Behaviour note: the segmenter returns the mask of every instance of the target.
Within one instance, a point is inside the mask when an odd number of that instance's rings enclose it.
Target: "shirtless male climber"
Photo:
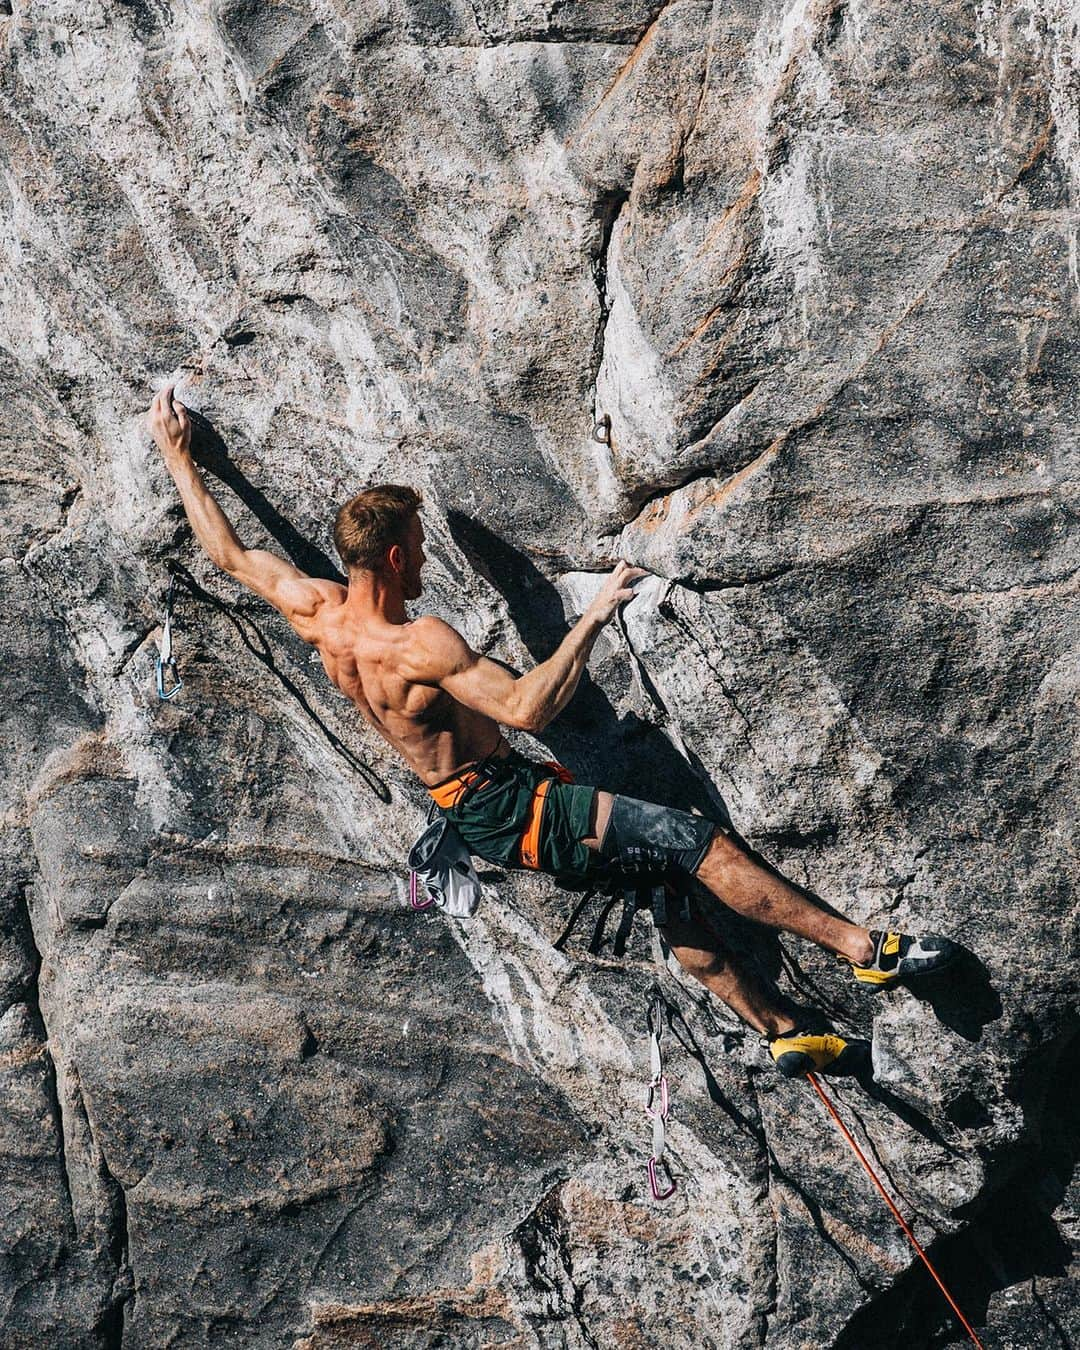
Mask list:
[[[710,819],[554,778],[551,769],[512,750],[499,724],[538,735],[566,707],[577,687],[596,639],[645,572],[620,561],[551,657],[520,676],[472,650],[456,629],[432,615],[408,620],[405,605],[420,598],[425,557],[420,495],[408,486],[384,485],[363,490],[338,510],[334,530],[335,545],[348,571],[348,586],[310,577],[271,552],[246,549],[208,490],[190,455],[190,420],[170,385],[156,396],[149,412],[150,428],[176,483],[191,526],[211,561],[279,609],[302,639],[316,647],[330,679],[417,775],[473,853],[503,867],[531,866],[563,879],[586,880],[603,866],[651,867],[674,881],[692,876],[724,904],[749,919],[809,939],[848,963],[857,982],[877,990],[944,966],[958,951],[949,938],[871,931],[820,908],[752,859]],[[724,951],[706,909],[696,905],[688,919],[672,909],[662,931],[679,964],[764,1037],[779,1071],[789,1078],[814,1070],[848,1074],[865,1068],[868,1046],[837,1034],[819,1012],[788,1012],[766,984]]]

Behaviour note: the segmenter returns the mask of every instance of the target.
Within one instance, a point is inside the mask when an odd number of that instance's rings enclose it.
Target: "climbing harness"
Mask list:
[[[555,950],[563,951],[580,918],[593,900],[600,894],[606,897],[587,949],[590,955],[599,955],[603,945],[608,916],[621,899],[622,911],[612,943],[612,954],[619,959],[624,955],[637,912],[644,909],[651,911],[655,929],[661,929],[668,923],[671,903],[676,901],[681,918],[688,922],[690,918],[690,897],[686,891],[657,880],[654,868],[637,880],[620,870],[601,877],[585,891],[575,906],[562,932],[553,944]]]
[[[163,702],[172,699],[184,685],[179,675],[175,658],[173,654],[171,625],[176,581],[176,575],[172,574],[170,580],[166,601],[165,614],[155,672],[157,694]],[[170,679],[172,684],[166,685],[166,678]]]
[[[670,1103],[669,1090],[664,1068],[661,1042],[664,1029],[666,1005],[661,993],[656,988],[652,995],[647,1017],[651,1076],[647,1091],[645,1113],[652,1121],[652,1150],[646,1166],[651,1193],[657,1201],[667,1200],[678,1188],[664,1159],[666,1139],[666,1125],[669,1115]]]
[[[963,1327],[973,1345],[980,1350],[986,1350],[954,1299],[926,1253],[915,1237],[896,1205],[887,1192],[870,1163],[845,1125],[833,1103],[822,1087],[814,1073],[807,1073],[806,1075],[845,1139],[866,1171],[913,1248],[929,1272]]]
[[[601,444],[610,445],[611,441],[611,419],[609,415],[604,414],[595,422],[592,433],[593,440]]]
[[[552,770],[552,777],[543,779],[536,785],[528,809],[518,847],[517,865],[527,869],[540,870],[540,840],[546,797],[554,782],[570,783],[574,781],[572,773],[557,761],[542,761],[542,767]],[[435,805],[444,810],[458,806],[474,792],[481,790],[499,776],[501,763],[497,760],[489,757],[460,774],[428,789]]]

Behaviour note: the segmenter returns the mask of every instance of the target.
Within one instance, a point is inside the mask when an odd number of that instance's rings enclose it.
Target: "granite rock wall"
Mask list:
[[[519,668],[548,654],[617,555],[654,573],[598,645],[581,692],[539,744],[589,781],[716,815],[790,879],[863,922],[950,932],[972,953],[951,981],[873,999],[806,943],[732,930],[782,988],[875,1040],[876,1087],[840,1086],[838,1104],[991,1347],[1067,1347],[1080,1330],[1066,1272],[1079,1232],[1075,1163],[1078,603],[1079,16],[1067,1],[731,0],[8,0],[0,5],[0,371],[3,825],[0,840],[0,1347],[769,1347],[949,1347],[964,1338],[806,1084],[780,1081],[756,1040],[677,970],[642,917],[621,957],[588,909],[561,952],[553,946],[577,900],[546,879],[485,870],[486,902],[469,923],[407,909],[402,857],[424,818],[424,797],[276,613],[213,568],[194,542],[143,417],[155,387],[179,376],[208,480],[245,540],[329,577],[336,504],[369,481],[408,481],[423,489],[431,560],[425,606]],[[645,1002],[657,981],[670,1007],[673,1199],[657,1205],[645,1185]],[[181,693],[159,702],[153,664],[171,572]]]

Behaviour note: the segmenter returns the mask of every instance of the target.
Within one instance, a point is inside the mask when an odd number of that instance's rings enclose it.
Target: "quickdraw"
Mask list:
[[[646,1166],[651,1193],[656,1200],[664,1201],[676,1192],[677,1185],[664,1159],[666,1140],[666,1123],[669,1117],[670,1101],[668,1085],[664,1069],[661,1043],[663,1034],[666,1004],[658,990],[653,996],[647,1016],[649,1036],[651,1081],[648,1086],[644,1113],[652,1119],[652,1150]]]
[[[166,701],[172,699],[184,685],[179,675],[176,660],[173,654],[171,624],[175,590],[176,578],[174,573],[171,577],[166,600],[165,615],[155,671],[157,693],[160,700]],[[172,682],[167,686],[166,677]]]

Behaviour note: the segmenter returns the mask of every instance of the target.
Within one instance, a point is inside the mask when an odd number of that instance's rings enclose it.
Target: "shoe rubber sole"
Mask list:
[[[794,1049],[783,1052],[773,1060],[777,1068],[784,1078],[793,1079],[814,1072],[837,1076],[857,1076],[866,1070],[870,1062],[869,1042],[854,1040],[846,1043],[841,1051],[827,1064],[821,1065],[809,1054],[804,1051]]]
[[[930,954],[914,957],[902,957],[894,971],[880,971],[872,968],[853,966],[852,971],[856,982],[876,992],[892,988],[908,980],[942,971],[954,961],[962,950],[959,945],[946,938],[934,938],[937,945]]]

